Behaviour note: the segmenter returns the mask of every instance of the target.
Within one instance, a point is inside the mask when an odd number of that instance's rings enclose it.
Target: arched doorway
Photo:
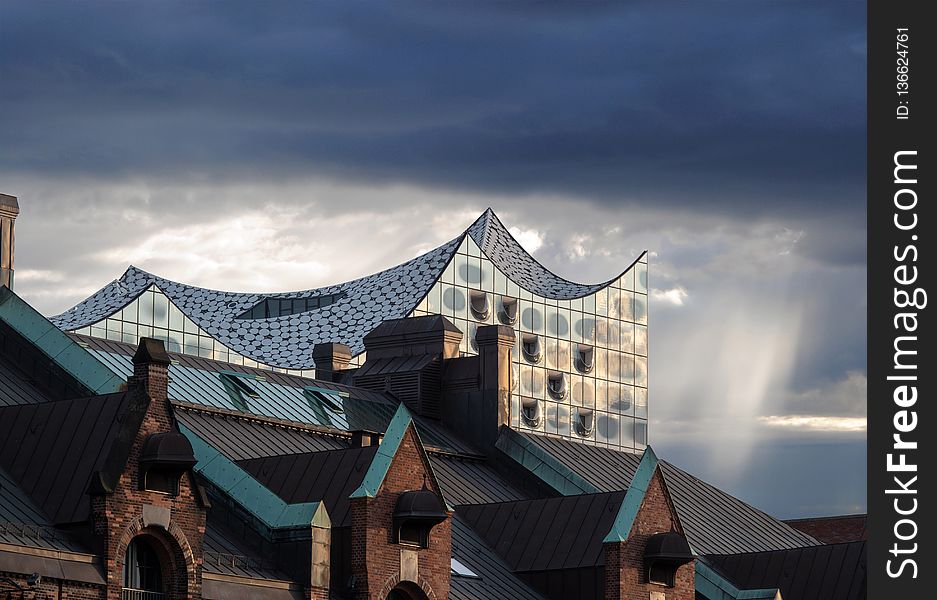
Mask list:
[[[411,582],[401,582],[389,592],[386,600],[428,600],[428,597],[424,591],[417,585]]]
[[[160,558],[160,553],[147,536],[140,535],[132,539],[127,548],[124,559],[121,600],[164,600],[166,593],[166,583],[167,567]]]

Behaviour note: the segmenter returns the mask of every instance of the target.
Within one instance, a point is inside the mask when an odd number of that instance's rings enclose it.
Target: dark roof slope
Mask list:
[[[290,580],[289,576],[284,574],[276,568],[274,561],[267,559],[239,540],[238,536],[223,526],[213,521],[209,512],[203,544],[204,562],[204,568],[207,572],[262,579],[283,580]]]
[[[785,520],[785,522],[792,527],[809,535],[824,543],[829,544],[867,540],[867,515],[862,514],[846,515]]]
[[[173,409],[178,421],[233,461],[274,456],[341,449],[348,447],[348,437],[325,433],[298,424],[234,413],[226,413],[216,410],[207,410],[197,407],[174,404]]]
[[[4,471],[0,468],[0,542],[8,544],[82,552],[85,550],[63,533],[54,529],[52,525],[35,504]]]
[[[350,525],[350,506],[349,497],[360,485],[379,446],[366,447],[277,456],[239,461],[239,465],[284,501],[291,504],[318,501],[324,502],[333,526],[342,527]]]
[[[866,598],[866,541],[846,543],[753,553],[705,556],[705,560],[740,589],[778,588],[785,600],[862,600]]]
[[[0,406],[8,406],[39,403],[53,400],[41,392],[34,384],[30,383],[24,373],[5,357],[3,353],[0,353],[0,379],[3,383],[0,387]]]
[[[719,489],[689,474],[666,461],[661,461],[661,468],[684,530],[695,552],[699,554],[752,552],[817,545],[816,540]],[[599,490],[607,491],[627,489],[640,460],[640,455],[540,435],[519,434],[536,444]]]
[[[516,483],[507,479],[491,466],[486,459],[434,453],[430,451],[428,455],[437,479],[448,502],[454,505],[487,503],[525,499],[529,497]]]
[[[604,564],[603,540],[612,527],[625,493],[616,492],[465,506],[458,506],[457,514],[477,532],[505,561],[514,572],[551,570],[594,566]]]
[[[126,392],[30,405],[0,407],[0,465],[19,486],[55,524],[83,521],[87,518],[90,505],[88,488],[92,475],[108,466],[124,465],[132,436],[121,432],[138,430],[149,402],[141,387]]]
[[[452,519],[452,557],[470,569],[478,577],[452,575],[449,598],[453,600],[542,600],[542,597],[514,575],[508,567],[458,515]]]

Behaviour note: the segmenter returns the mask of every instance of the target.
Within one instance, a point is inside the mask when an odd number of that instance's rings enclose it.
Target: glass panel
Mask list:
[[[647,418],[648,414],[647,403],[648,396],[647,389],[643,388],[634,388],[635,392],[635,415],[642,418]]]
[[[633,447],[635,435],[634,421],[635,421],[633,417],[624,416],[620,418],[620,445],[627,447]]]
[[[634,303],[634,318],[635,322],[647,324],[647,296],[640,294],[636,294],[633,299]]]
[[[647,327],[640,325],[634,325],[634,353],[640,355],[647,356],[648,352],[647,337]]]
[[[164,328],[168,328],[169,324],[169,300],[164,294],[159,293],[154,295],[154,326]]]
[[[624,383],[634,384],[635,375],[634,355],[630,354],[621,354],[621,375],[620,380]]]
[[[648,284],[647,265],[639,262],[636,266],[635,281],[635,290],[646,294],[648,290]]]
[[[148,290],[139,297],[139,324],[153,325],[154,319],[154,293]]]
[[[647,357],[635,356],[635,382],[636,386],[647,387]]]

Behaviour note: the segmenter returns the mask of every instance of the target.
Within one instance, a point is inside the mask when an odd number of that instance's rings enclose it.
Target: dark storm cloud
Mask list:
[[[864,8],[862,3],[699,3],[674,9],[651,5],[492,2],[483,4],[354,2],[348,3],[33,3],[6,2],[0,10],[0,78],[3,82],[0,163],[4,170],[24,172],[257,178],[326,175],[342,178],[458,187],[484,192],[559,191],[611,204],[645,202],[760,213],[836,211],[859,201],[864,186]]]

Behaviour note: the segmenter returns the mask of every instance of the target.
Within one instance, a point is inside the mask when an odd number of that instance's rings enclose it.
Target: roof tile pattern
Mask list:
[[[77,305],[50,320],[61,329],[71,331],[96,323],[120,310],[152,286],[156,286],[180,310],[207,333],[236,352],[269,366],[293,369],[313,368],[312,349],[316,343],[337,342],[348,344],[354,356],[364,351],[363,337],[385,320],[407,317],[439,278],[466,235],[470,236],[498,268],[519,285],[532,293],[551,299],[572,299],[596,292],[612,281],[591,285],[573,283],[553,274],[523,249],[489,208],[460,237],[398,266],[345,283],[309,290],[275,294],[243,293],[212,290],[167,280],[132,266],[120,277]],[[315,309],[283,316],[257,319],[237,318],[267,298],[308,298],[340,294],[334,303]]]

